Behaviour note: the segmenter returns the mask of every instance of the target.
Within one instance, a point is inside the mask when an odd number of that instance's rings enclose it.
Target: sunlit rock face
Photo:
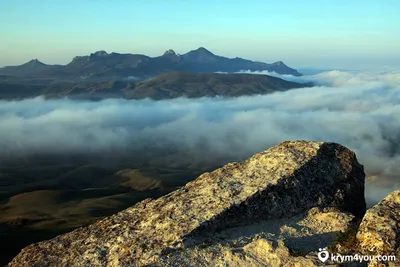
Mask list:
[[[367,255],[392,255],[397,254],[400,259],[400,249],[399,251],[400,243],[400,190],[397,190],[389,195],[367,211],[359,227],[357,234],[357,238],[360,243],[360,250]]]
[[[219,247],[222,254],[232,253],[232,246],[212,237],[235,227],[251,230],[247,244],[243,243],[242,253],[252,253],[260,258],[253,262],[262,261],[262,251],[272,251],[277,255],[288,256],[289,250],[281,240],[269,241],[266,235],[259,239],[253,226],[258,223],[265,224],[268,232],[277,231],[290,237],[298,237],[311,236],[314,232],[320,240],[309,241],[305,243],[319,242],[326,237],[325,233],[344,230],[353,218],[360,218],[364,215],[366,207],[364,195],[365,174],[354,153],[341,145],[334,143],[299,141],[282,143],[270,149],[255,155],[241,163],[231,163],[210,173],[205,173],[176,191],[157,199],[147,199],[134,206],[86,227],[79,228],[71,232],[46,241],[31,245],[23,249],[20,254],[13,259],[9,266],[122,266],[169,265],[168,258],[177,257],[184,261],[206,264],[208,259],[195,252],[206,244],[214,248]],[[300,263],[313,266],[315,258],[295,259]],[[272,264],[287,261],[278,257],[264,260]],[[224,262],[224,257],[216,257],[215,262]],[[275,241],[281,245],[273,246]]]

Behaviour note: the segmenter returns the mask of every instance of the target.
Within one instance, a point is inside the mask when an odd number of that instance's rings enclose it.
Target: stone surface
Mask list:
[[[344,227],[351,216],[362,217],[365,212],[364,185],[365,176],[362,165],[358,163],[354,153],[341,145],[333,143],[295,141],[285,142],[252,157],[241,163],[231,163],[210,173],[206,173],[179,189],[155,200],[147,199],[134,206],[86,227],[79,228],[71,232],[46,241],[31,245],[23,249],[8,266],[142,266],[156,263],[181,252],[199,249],[204,243],[206,237],[233,227],[239,227],[258,222],[267,222],[273,220],[283,220],[303,215],[312,208],[318,208],[310,214],[319,215],[320,211],[333,212],[329,215],[311,216],[331,231]],[[251,240],[256,242],[254,246],[250,245],[245,248],[256,253],[270,249],[269,240],[259,241]],[[326,225],[328,216],[343,218],[343,222]],[[286,251],[283,246],[273,252],[279,256]],[[288,226],[282,228],[284,233],[297,233]]]
[[[339,231],[346,231],[355,217],[350,214],[337,211],[324,211],[317,208],[312,208],[308,213],[289,218],[284,218],[273,220],[267,220],[256,223],[244,225],[227,229],[219,232],[210,237],[204,238],[202,244],[188,249],[176,251],[176,252],[166,256],[162,256],[156,266],[233,266],[321,266],[321,261],[318,259],[317,254],[319,248],[326,247],[334,240],[335,234]],[[324,266],[338,266],[337,263],[327,261]]]
[[[185,252],[172,257],[167,260],[163,260],[154,266],[167,266],[171,267],[186,266],[190,267],[205,266],[235,266],[239,267],[248,266],[286,266],[311,267],[318,266],[318,263],[316,259],[309,257],[297,257],[291,256],[288,248],[284,246],[283,242],[280,240],[277,242],[261,238],[254,240],[243,247],[237,248],[222,246],[218,246],[205,249],[191,249]]]
[[[399,247],[400,249],[400,190],[397,190],[368,210],[362,220],[357,233],[357,238],[359,242],[360,250],[366,255],[392,255],[396,254],[400,258]]]

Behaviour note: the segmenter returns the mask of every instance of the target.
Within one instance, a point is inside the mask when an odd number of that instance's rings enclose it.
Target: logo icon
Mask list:
[[[325,262],[329,257],[329,253],[326,249],[328,248],[324,247],[326,248],[319,248],[319,251],[317,255],[320,261]]]

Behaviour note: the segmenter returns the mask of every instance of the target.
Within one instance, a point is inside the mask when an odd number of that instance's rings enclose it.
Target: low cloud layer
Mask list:
[[[178,149],[188,150],[198,149],[198,156],[212,160],[214,156],[223,156],[228,159],[240,160],[286,140],[299,140],[332,141],[340,143],[355,151],[371,181],[367,186],[367,196],[369,203],[374,203],[384,197],[387,193],[400,188],[400,73],[355,73],[332,71],[312,76],[297,77],[272,74],[288,80],[317,83],[317,87],[294,90],[270,95],[232,98],[223,98],[179,99],[160,101],[142,100],[106,100],[99,102],[72,101],[67,99],[47,101],[41,98],[21,101],[0,102],[0,158],[42,152],[55,152],[60,153],[105,151],[114,149],[127,150],[152,146],[172,146]]]

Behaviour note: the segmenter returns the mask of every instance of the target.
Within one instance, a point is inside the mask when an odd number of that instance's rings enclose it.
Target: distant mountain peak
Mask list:
[[[206,63],[211,64],[209,63],[214,62],[219,59],[218,58],[218,57],[204,47],[200,47],[195,50],[192,50],[187,53],[183,55],[184,60],[188,60],[194,62],[203,64]]]
[[[164,52],[164,55],[177,55],[173,49],[168,49],[168,50]]]
[[[191,51],[194,52],[203,53],[211,55],[214,55],[212,52],[203,47],[199,47],[198,49]]]
[[[282,61],[278,61],[271,64],[279,66],[283,66],[287,67]]]
[[[42,63],[37,59],[33,59],[28,62],[29,63]]]
[[[72,62],[87,61],[89,60],[89,57],[87,56],[75,56],[72,61]]]
[[[106,51],[102,50],[98,51],[97,50],[94,54],[93,52],[93,55],[98,56],[107,56],[108,54]]]
[[[47,65],[43,63],[37,59],[33,59],[28,62],[23,65],[35,67],[36,66],[43,66]]]

